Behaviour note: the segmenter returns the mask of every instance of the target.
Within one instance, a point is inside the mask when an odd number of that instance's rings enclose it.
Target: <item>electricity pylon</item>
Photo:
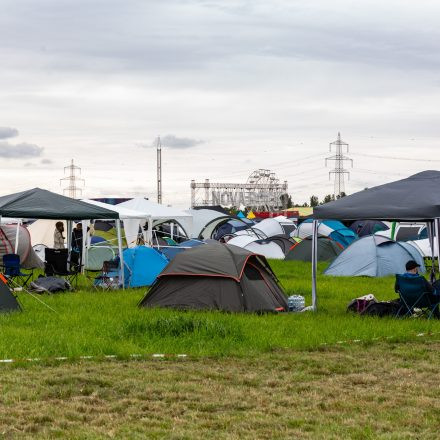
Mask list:
[[[333,170],[329,171],[329,178],[330,180],[333,173],[335,179],[334,184],[334,195],[335,199],[340,198],[343,193],[345,196],[345,176],[346,174],[349,181],[350,176],[350,172],[344,168],[344,161],[351,161],[351,167],[353,167],[353,160],[347,156],[344,155],[343,149],[346,148],[346,152],[349,153],[349,144],[342,141],[339,131],[337,140],[329,144],[329,151],[333,151],[333,148],[335,148],[335,155],[329,157],[325,159],[325,167],[328,161],[335,161],[335,166]]]

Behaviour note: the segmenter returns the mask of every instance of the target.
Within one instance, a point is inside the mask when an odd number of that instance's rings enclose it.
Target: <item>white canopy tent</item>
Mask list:
[[[162,205],[144,198],[135,198],[127,201],[114,206],[116,207],[121,207],[136,211],[143,214],[143,219],[150,219],[148,230],[149,237],[148,241],[151,242],[152,226],[151,221],[168,221],[172,222],[173,220],[180,225],[188,237],[191,238],[193,229],[193,216],[187,212],[179,210],[175,208]],[[142,224],[142,220],[136,219],[130,219],[126,222],[132,230],[138,229]]]
[[[88,199],[84,199],[81,201],[103,208],[110,209],[114,211],[118,212],[120,220],[122,220],[124,224],[124,233],[128,247],[132,247],[136,246],[139,230],[139,224],[146,221],[151,222],[151,216],[144,215],[145,213],[132,209],[126,207],[121,204],[115,205],[108,204],[101,202],[93,200]]]

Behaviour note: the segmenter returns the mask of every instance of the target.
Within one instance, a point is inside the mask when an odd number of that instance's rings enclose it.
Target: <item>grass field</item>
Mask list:
[[[137,309],[145,290],[101,292],[84,289],[78,292],[41,297],[56,313],[45,307],[24,292],[19,294],[25,312],[0,316],[0,359],[43,358],[39,363],[0,364],[0,437],[13,438],[225,438],[437,438],[440,424],[439,375],[440,321],[424,319],[383,319],[353,316],[345,311],[348,300],[372,292],[379,299],[394,298],[393,279],[331,278],[320,274],[318,280],[319,312],[315,313],[263,315]],[[310,264],[272,261],[272,265],[288,294],[303,294],[310,304]],[[186,359],[150,360],[153,353],[188,354]],[[120,360],[98,360],[102,355],[118,355]],[[129,354],[144,354],[143,360],[129,360]],[[93,360],[80,360],[79,356],[98,356]],[[70,360],[60,362],[53,359],[64,355]],[[422,339],[420,333],[430,334]]]
[[[440,322],[426,319],[386,319],[362,318],[346,313],[346,305],[351,298],[372,292],[381,300],[395,297],[392,278],[375,279],[363,278],[337,278],[320,275],[318,281],[319,313],[311,313],[270,315],[230,314],[214,312],[179,312],[167,310],[137,309],[137,303],[145,294],[145,289],[110,292],[99,292],[91,290],[41,297],[57,314],[47,308],[26,293],[19,294],[24,307],[23,313],[0,316],[0,358],[17,358],[65,356],[72,357],[114,354],[120,356],[136,354],[162,353],[213,356],[243,356],[285,349],[313,350],[325,343],[330,344],[343,340],[361,339],[367,342],[379,337],[393,337],[394,341],[413,340],[419,332],[440,331]],[[294,262],[274,262],[273,266],[288,294],[303,294],[310,303],[310,264]]]

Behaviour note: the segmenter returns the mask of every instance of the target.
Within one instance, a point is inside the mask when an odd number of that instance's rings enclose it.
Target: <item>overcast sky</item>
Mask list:
[[[334,190],[324,164],[329,142],[334,141],[339,130],[350,147],[350,155],[354,160],[347,192],[401,178],[425,169],[439,169],[440,111],[440,2],[434,1],[383,0],[379,1],[211,0],[3,0],[0,18],[0,125],[1,195],[37,186],[61,192],[59,179],[63,177],[63,168],[73,158],[83,171],[86,182],[85,197],[143,195],[155,198],[155,137],[160,134],[163,140],[163,186],[165,203],[183,207],[190,205],[190,179],[226,182],[245,182],[249,174],[257,168],[269,168],[282,180],[288,180],[290,192],[295,202],[304,202],[312,193],[321,197]]]

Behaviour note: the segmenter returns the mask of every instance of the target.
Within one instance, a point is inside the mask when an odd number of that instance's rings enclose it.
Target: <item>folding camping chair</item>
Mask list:
[[[69,264],[68,253],[68,249],[57,249],[45,248],[45,276],[61,276],[66,278],[69,283],[73,286],[77,287],[77,280],[79,272],[81,267],[78,265],[74,265],[72,270],[72,265]]]
[[[4,254],[3,257],[3,261],[2,270],[5,277],[8,281],[8,284],[15,284],[19,286],[25,287],[33,275],[33,269],[29,272],[25,273],[21,272],[20,261],[20,256],[16,254]]]
[[[106,290],[119,289],[119,258],[116,259],[103,262],[102,270],[100,275],[95,278],[94,282],[94,286],[98,288],[99,287]]]
[[[426,291],[424,282],[421,277],[405,277],[402,275],[396,274],[396,290],[399,295],[401,304],[395,316],[401,316],[405,317],[413,314],[415,308],[421,309],[428,318],[431,318],[436,308],[440,303],[440,294],[435,302],[431,301],[432,294]]]

